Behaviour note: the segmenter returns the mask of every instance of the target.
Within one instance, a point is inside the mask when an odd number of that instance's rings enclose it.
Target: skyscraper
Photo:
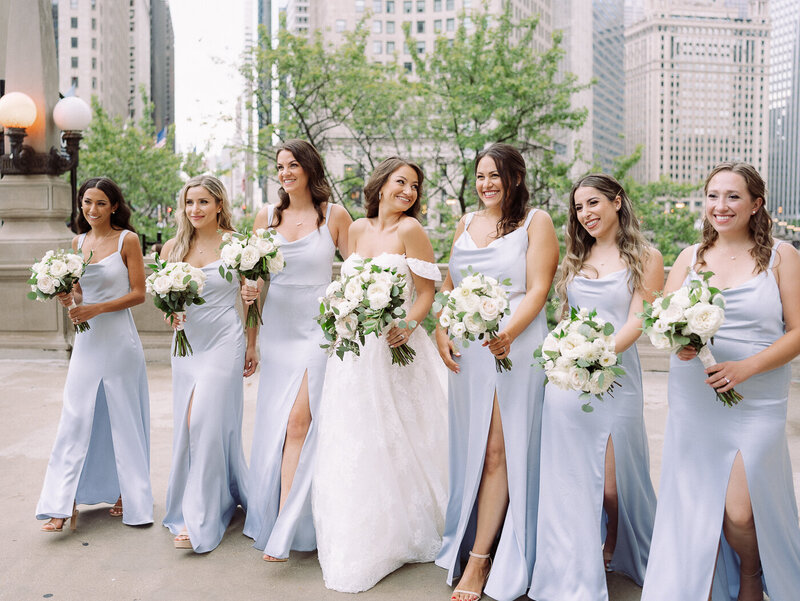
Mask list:
[[[800,219],[800,4],[795,0],[770,0],[769,8],[772,31],[770,54],[771,58],[771,69],[769,91],[769,132],[768,205],[773,215],[786,219]]]
[[[736,159],[751,162],[761,173],[766,173],[768,161],[768,107],[769,23],[766,0],[648,0],[644,7],[642,19],[630,25],[625,34],[626,112],[626,153],[641,145],[643,149],[642,161],[634,167],[633,175],[641,181],[653,181],[664,175],[678,182],[700,183],[717,162]]]
[[[160,132],[166,127],[175,122],[174,87],[174,35],[170,10],[167,0],[152,0],[150,18],[151,24],[150,61],[151,90],[153,107],[153,119],[156,132]]]

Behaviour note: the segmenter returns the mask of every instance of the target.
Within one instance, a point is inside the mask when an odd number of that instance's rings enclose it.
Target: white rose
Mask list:
[[[650,333],[650,340],[654,347],[660,350],[672,350],[672,345],[669,339],[665,334],[655,333]]]
[[[691,305],[691,301],[689,297],[689,289],[685,286],[680,288],[673,293],[671,297],[671,306],[675,305],[682,309],[686,309]]]
[[[607,351],[603,353],[599,359],[599,364],[604,367],[609,367],[615,365],[617,361],[617,357],[616,353]]]
[[[565,337],[561,339],[560,345],[561,355],[569,359],[576,359],[580,357],[580,347],[586,342],[586,338],[582,335],[576,332],[571,332]]]
[[[480,303],[480,299],[475,293],[466,289],[458,288],[453,294],[457,311],[462,312],[473,313],[478,311]]]
[[[172,285],[172,289],[181,291],[186,289],[188,286],[188,281],[184,282],[188,274],[190,276],[192,275],[181,269],[175,269],[171,274]]]
[[[446,311],[442,311],[442,312],[439,318],[439,323],[441,327],[446,329],[450,328],[451,324],[453,323],[451,315]]]
[[[500,315],[499,304],[496,299],[488,297],[484,297],[480,301],[479,312],[482,318],[486,321],[493,321]]]
[[[464,318],[464,325],[468,331],[474,334],[480,334],[486,330],[485,323],[482,318],[474,313],[469,313]]]
[[[280,250],[278,250],[274,257],[267,259],[267,266],[270,273],[277,273],[283,270],[285,265],[284,259],[282,254]]]
[[[463,289],[471,291],[476,291],[482,289],[484,285],[479,276],[473,274],[467,276],[463,279],[459,285]]]
[[[718,331],[724,320],[724,310],[715,305],[703,304],[697,304],[686,310],[687,324],[693,332],[706,339],[712,336]]]
[[[359,278],[351,278],[345,283],[344,292],[345,298],[358,302],[362,301],[363,293],[362,283]]]
[[[69,272],[75,277],[79,277],[83,269],[83,260],[78,255],[70,254],[66,256],[67,265]]]
[[[652,331],[663,334],[669,329],[669,325],[663,318],[659,318],[652,324],[651,329]]]
[[[263,236],[266,231],[267,230],[263,228],[259,228],[254,231],[255,235],[259,237]]]
[[[552,333],[546,336],[544,340],[542,345],[542,349],[543,353],[548,352],[559,352],[559,342]]]
[[[325,296],[328,297],[332,297],[336,294],[342,291],[342,284],[340,280],[335,280],[330,283],[326,289]]]
[[[242,252],[242,248],[240,245],[231,243],[226,245],[222,248],[220,256],[222,261],[228,268],[233,269],[238,268],[238,255]]]
[[[389,303],[391,299],[391,284],[381,279],[371,283],[367,289],[366,295],[372,309],[380,310],[386,307]]]
[[[352,340],[356,337],[358,322],[357,317],[353,314],[348,314],[335,321],[335,328],[337,335],[344,339],[348,339]]]
[[[561,355],[556,358],[555,362],[555,366],[558,368],[568,370],[573,364],[573,360],[568,358]]]
[[[464,339],[466,331],[466,327],[463,322],[454,322],[450,327],[450,334],[455,338],[460,339]]]
[[[152,284],[152,288],[156,294],[163,295],[168,293],[171,291],[173,283],[172,278],[168,275],[159,275],[153,280]]]
[[[556,366],[555,368],[550,370],[547,374],[548,382],[563,390],[571,390],[570,385],[569,370],[565,369],[566,368]]]
[[[700,301],[701,302],[706,303],[710,302],[711,298],[711,294],[709,289],[705,286],[704,285],[701,289],[699,297]]]
[[[37,277],[37,281],[36,286],[42,293],[47,294],[53,294],[56,289],[57,280],[46,274],[39,274]]]
[[[240,261],[240,269],[244,271],[252,270],[259,261],[261,257],[257,249],[253,246],[248,245],[242,249]]]
[[[338,311],[340,316],[352,313],[358,305],[358,302],[353,300],[349,300],[345,298],[336,298],[336,307]]]
[[[668,307],[661,312],[659,319],[663,320],[665,323],[672,324],[683,320],[684,316],[684,309],[677,304],[670,303]]]
[[[49,272],[51,276],[57,278],[61,278],[68,273],[68,269],[67,264],[63,261],[58,259],[54,259],[50,264]]]
[[[652,317],[657,318],[659,317],[663,309],[661,304],[662,300],[661,298],[656,298],[653,303],[650,313]]]
[[[227,232],[223,234],[222,239],[223,242],[228,242],[232,240],[232,234],[229,232]]]
[[[569,371],[569,380],[570,388],[574,390],[583,390],[589,381],[590,375],[589,371],[584,368],[573,366]]]
[[[252,239],[253,245],[258,251],[261,256],[264,256],[271,253],[275,248],[275,244],[269,238],[263,238],[257,237]]]
[[[585,341],[574,348],[573,353],[575,353],[576,358],[585,359],[589,361],[596,361],[603,351],[597,352],[592,342]]]

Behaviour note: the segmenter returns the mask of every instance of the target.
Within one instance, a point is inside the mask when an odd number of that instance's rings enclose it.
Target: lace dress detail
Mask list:
[[[369,589],[385,576],[406,563],[432,561],[440,549],[447,492],[447,417],[444,368],[430,339],[422,328],[416,328],[407,343],[418,353],[409,366],[392,365],[390,350],[383,338],[368,337],[359,357],[348,353],[342,362],[335,356],[328,360],[320,411],[317,457],[313,481],[312,504],[319,559],[326,587],[343,592],[357,592]],[[407,260],[403,255],[383,254],[373,260],[380,265],[394,267],[408,278],[412,297],[414,289]],[[362,258],[352,255],[342,266],[343,273],[353,273],[353,267]]]

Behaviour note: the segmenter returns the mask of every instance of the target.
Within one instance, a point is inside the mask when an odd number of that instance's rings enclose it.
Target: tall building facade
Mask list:
[[[151,0],[150,15],[151,26],[150,55],[151,98],[153,105],[153,120],[156,131],[160,132],[166,127],[175,122],[174,87],[174,35],[170,10],[167,0]]]
[[[142,97],[142,91],[146,94],[148,99],[152,97],[151,82],[151,0],[128,0],[129,31],[128,40],[128,117],[133,120],[139,121],[144,117],[145,107]]]
[[[771,40],[771,67],[769,93],[769,130],[768,205],[773,215],[785,219],[800,220],[800,3],[795,0],[770,0],[769,6],[772,29]]]
[[[766,0],[646,0],[641,19],[631,24],[625,31],[626,119],[626,153],[633,152],[640,144],[643,149],[642,160],[634,167],[633,175],[641,181],[653,181],[664,175],[677,182],[700,183],[715,164],[721,161],[734,159],[748,161],[764,174],[768,165],[768,97],[770,25]]]

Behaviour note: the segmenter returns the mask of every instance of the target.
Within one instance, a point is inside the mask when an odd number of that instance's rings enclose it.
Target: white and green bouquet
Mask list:
[[[338,277],[327,287],[325,296],[320,299],[320,313],[316,318],[324,333],[327,343],[320,345],[331,354],[335,353],[342,360],[346,352],[353,352],[358,356],[368,334],[378,335],[396,325],[401,328],[416,327],[416,322],[403,320],[407,316],[403,305],[408,296],[406,277],[393,267],[382,267],[369,258],[361,260],[354,268],[355,273]],[[405,366],[412,362],[416,353],[407,343],[391,349],[392,363]]]
[[[700,360],[705,368],[715,365],[716,361],[707,345],[724,322],[725,310],[725,299],[720,290],[709,285],[709,279],[713,276],[713,272],[707,271],[702,273],[702,279],[692,279],[685,285],[670,294],[655,299],[652,304],[645,301],[643,312],[637,315],[642,319],[642,329],[656,348],[676,352],[685,346],[694,347]],[[717,399],[729,407],[738,403],[743,397],[733,389],[716,393]]]
[[[245,232],[241,234],[227,232],[222,236],[221,255],[222,264],[219,269],[221,276],[231,282],[233,277],[232,271],[236,271],[240,276],[244,278],[247,285],[256,288],[258,278],[266,279],[269,274],[281,272],[284,268],[285,263],[279,244],[275,241],[273,231],[260,228],[251,233]],[[257,299],[249,306],[246,318],[246,328],[254,327],[263,323]]]
[[[47,251],[42,259],[34,263],[30,268],[32,275],[28,282],[31,286],[31,290],[27,295],[28,299],[43,301],[51,299],[60,294],[71,292],[74,284],[83,274],[91,256],[85,262],[81,251],[64,250],[60,249],[55,251]],[[89,322],[81,322],[74,325],[76,334],[90,329]],[[77,304],[73,301],[68,309],[76,308]]]
[[[497,336],[502,317],[509,314],[510,310],[507,293],[503,287],[511,284],[510,279],[499,282],[494,278],[473,271],[471,266],[462,272],[463,278],[459,285],[449,292],[440,292],[436,294],[433,308],[435,312],[440,312],[439,323],[448,333],[450,338],[458,340],[465,348],[472,342],[486,337],[490,340]],[[504,359],[495,359],[497,372],[512,369],[512,361],[506,356]]]
[[[186,307],[193,304],[201,305],[206,302],[201,296],[207,276],[203,271],[184,262],[170,262],[162,261],[157,254],[154,263],[149,265],[153,272],[146,279],[146,291],[154,296],[154,305],[168,316],[172,325],[177,321],[173,351],[173,356],[185,357],[193,352],[186,335],[183,325]]]
[[[561,389],[581,392],[580,398],[588,398],[592,395],[601,401],[605,393],[613,397],[612,391],[615,386],[621,386],[616,377],[624,375],[625,371],[615,350],[614,325],[597,316],[596,310],[592,309],[572,307],[568,318],[561,321],[545,338],[541,346],[534,351],[534,363],[545,370],[546,381]],[[581,406],[584,412],[592,412],[593,408],[590,401]]]

